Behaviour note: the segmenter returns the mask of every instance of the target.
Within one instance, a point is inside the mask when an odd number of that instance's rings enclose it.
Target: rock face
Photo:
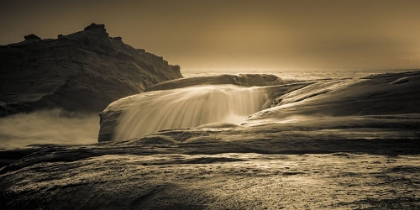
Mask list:
[[[25,41],[0,47],[0,116],[6,116],[11,114],[45,108],[61,108],[71,111],[101,112],[110,102],[123,97],[141,92],[152,85],[163,81],[181,78],[180,67],[171,65],[161,57],[152,54],[140,49],[136,49],[122,42],[121,37],[112,38],[108,36],[103,24],[91,24],[82,31],[67,35],[59,35],[57,39],[42,39],[32,34],[25,37]]]
[[[34,34],[31,34],[24,36],[25,41],[31,40],[35,40],[38,41],[42,39],[38,36]]]

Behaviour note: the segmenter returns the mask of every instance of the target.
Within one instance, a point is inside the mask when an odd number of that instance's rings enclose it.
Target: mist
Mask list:
[[[9,149],[22,147],[33,144],[89,144],[97,142],[97,136],[99,128],[99,116],[95,114],[84,114],[67,112],[59,109],[52,110],[45,110],[27,114],[23,113],[10,116],[4,118],[0,118],[0,149]]]

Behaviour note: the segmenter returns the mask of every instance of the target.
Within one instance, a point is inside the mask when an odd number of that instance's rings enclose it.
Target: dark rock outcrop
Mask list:
[[[67,35],[59,35],[57,39],[41,39],[35,35],[25,36],[26,41],[0,47],[0,117],[20,112],[26,112],[46,108],[61,108],[71,111],[101,112],[110,102],[123,97],[141,92],[147,88],[157,83],[182,77],[179,66],[170,65],[163,58],[135,48],[123,43],[121,38],[110,38],[103,24],[91,24],[82,31]]]
[[[38,36],[34,34],[31,34],[24,36],[25,41],[32,40],[40,40],[42,39]]]
[[[83,31],[96,31],[100,33],[106,34],[108,35],[106,31],[105,26],[104,24],[97,24],[93,23],[91,24],[83,29],[85,30]]]

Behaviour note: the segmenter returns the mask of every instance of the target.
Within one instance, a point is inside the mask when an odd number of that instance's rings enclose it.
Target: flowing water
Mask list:
[[[238,123],[243,120],[248,116],[269,106],[270,102],[267,89],[262,87],[240,87],[232,85],[208,85],[204,86],[195,86],[170,90],[147,92],[140,95],[134,105],[121,116],[116,131],[115,140],[122,140],[145,136],[145,135],[155,133],[160,130],[165,129],[197,127],[204,124],[221,122],[228,123]]]
[[[162,129],[194,127],[204,124],[215,122],[229,122],[234,123],[244,120],[248,116],[268,107],[270,102],[265,88],[248,88],[225,85],[221,86],[200,86],[162,91],[157,91],[140,94],[139,103],[122,116],[116,139],[126,139],[157,132]],[[99,118],[96,113],[88,116],[62,116],[61,111],[54,110],[52,111],[43,111],[27,114],[18,114],[0,119],[0,150],[21,147],[30,144],[46,143],[63,144],[96,143],[99,127]],[[342,78],[358,78],[373,74],[389,72],[401,72],[410,70],[387,70],[375,71],[324,71],[320,72],[306,71],[263,72],[272,73],[284,79],[299,80],[309,80],[327,78],[337,79]],[[298,100],[307,95],[313,95],[321,90],[308,90],[309,87],[301,90],[305,94],[297,95],[289,94],[283,98],[281,104]],[[211,72],[188,73],[182,73],[186,77],[190,77],[210,75],[215,75],[219,73]],[[261,72],[242,72],[246,73],[263,73]]]

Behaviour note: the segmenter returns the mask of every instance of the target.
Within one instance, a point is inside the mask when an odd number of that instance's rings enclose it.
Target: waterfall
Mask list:
[[[267,89],[262,87],[242,87],[231,85],[208,85],[204,86],[197,86],[168,90],[155,91],[142,93],[136,100],[131,107],[122,114],[119,120],[115,135],[113,140],[126,140],[151,134],[163,129],[184,128],[196,127],[204,124],[221,122],[232,123],[238,123],[243,120],[248,116],[269,106],[269,99]]]

